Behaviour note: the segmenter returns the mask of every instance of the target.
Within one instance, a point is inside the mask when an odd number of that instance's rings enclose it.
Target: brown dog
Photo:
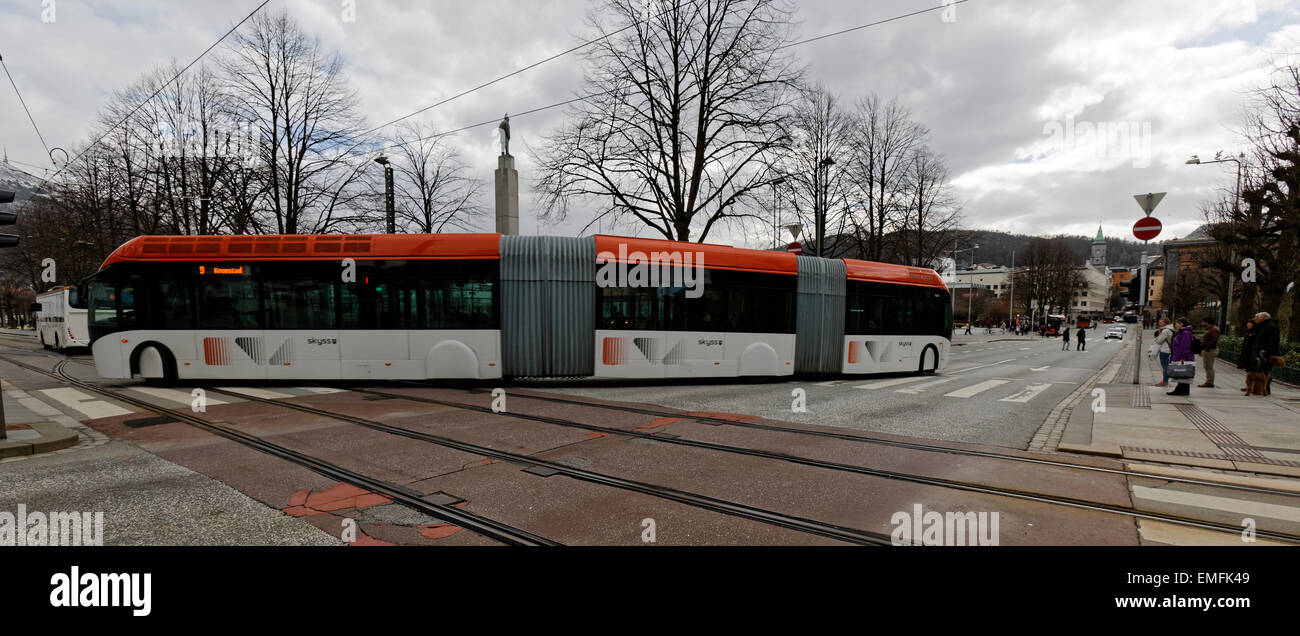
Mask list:
[[[1278,356],[1269,356],[1270,372],[1258,371],[1252,371],[1247,373],[1246,380],[1247,390],[1246,395],[1255,395],[1268,396],[1269,394],[1267,387],[1269,379],[1271,375],[1271,367],[1285,367],[1285,359]]]

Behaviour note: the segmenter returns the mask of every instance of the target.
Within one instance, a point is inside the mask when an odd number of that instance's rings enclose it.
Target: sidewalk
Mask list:
[[[0,460],[62,450],[78,445],[80,434],[85,434],[87,441],[96,440],[100,435],[38,399],[21,390],[6,380],[0,380],[0,386],[4,392],[3,401],[7,438],[0,440]]]
[[[1300,390],[1274,380],[1271,397],[1247,396],[1239,389],[1245,385],[1245,373],[1230,362],[1216,361],[1216,388],[1196,388],[1205,381],[1198,357],[1198,373],[1189,397],[1165,395],[1175,387],[1153,386],[1161,380],[1160,361],[1147,359],[1145,349],[1153,340],[1149,331],[1144,337],[1140,371],[1141,384],[1133,385],[1133,340],[1127,342],[1118,371],[1095,386],[1104,391],[1104,408],[1095,392],[1084,397],[1071,414],[1057,450],[1111,456],[1128,459],[1295,477],[1300,477]]]

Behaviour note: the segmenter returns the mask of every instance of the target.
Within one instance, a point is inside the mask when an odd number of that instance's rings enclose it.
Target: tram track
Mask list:
[[[736,420],[647,408],[589,402],[553,396],[513,393],[511,399],[525,399],[659,417],[689,419],[716,425],[835,439],[843,441],[954,455],[984,458],[1116,475],[1135,478],[1154,479],[1176,483],[1271,495],[1300,498],[1300,492],[1175,476],[1168,476],[1118,468],[1110,468],[1057,460],[1016,455],[880,438],[851,433],[804,429]],[[465,389],[469,393],[488,394],[484,389]],[[412,386],[426,388],[430,385],[411,382]],[[364,389],[348,389],[356,391],[367,391]]]
[[[703,508],[856,543],[889,544],[889,536],[783,514],[684,491],[588,471],[526,455],[512,453],[319,408],[205,386],[210,391],[355,424],[378,431],[440,445],[519,465],[541,467],[581,480],[639,492]],[[926,485],[1102,512],[1222,532],[1240,533],[1236,526],[1065,497],[1054,496],[841,463],[764,450],[660,436],[553,417],[505,412],[500,413],[472,404],[351,387],[349,391],[550,424],[596,432],[763,458]],[[1286,496],[1300,496],[1294,492],[1138,472],[1034,458],[821,431],[799,429],[644,408],[599,404],[556,397],[515,394],[512,399],[530,399],[661,417],[692,419],[745,428],[811,435],[918,450],[1024,462],[1073,469]],[[57,365],[58,377],[86,389],[179,419],[187,415],[71,378],[62,368],[69,362],[86,362],[66,357]],[[1300,543],[1300,536],[1257,529],[1256,536],[1289,543]],[[7,361],[55,377],[27,364]],[[428,384],[408,383],[426,389]]]
[[[203,387],[206,391],[235,396],[245,400],[259,402],[347,422],[368,428],[518,465],[545,468],[580,480],[648,495],[711,511],[749,519],[785,528],[860,545],[891,545],[888,534],[865,531],[794,516],[685,491],[589,471],[534,457],[504,451],[347,415],[211,387]],[[278,456],[283,452],[293,456],[286,458],[324,474],[385,495],[396,495],[393,500],[405,503],[414,497],[402,487],[361,475],[332,463],[310,457],[236,429],[207,421],[184,412],[156,406],[144,400],[85,382],[66,373],[65,366],[74,359],[64,358],[57,363],[54,372],[1,357],[9,362],[87,390],[161,414]],[[448,518],[430,510],[448,508],[416,498],[414,507],[435,517]],[[556,542],[533,535],[533,542],[502,541],[515,545],[561,545]],[[457,508],[450,508],[461,515],[472,514]],[[503,524],[473,514],[477,518],[499,525]],[[318,464],[330,464],[323,470],[317,470]],[[449,519],[453,524],[462,525],[458,519]],[[490,538],[503,540],[489,533]]]
[[[50,371],[0,354],[0,360],[93,393],[135,406],[148,411],[171,418],[204,431],[308,469],[321,475],[391,498],[394,502],[508,545],[523,546],[557,546],[562,544],[553,540],[510,525],[445,504],[434,503],[424,500],[420,494],[399,485],[380,480],[346,468],[334,463],[300,452],[226,425],[200,418],[188,412],[159,406],[123,393],[106,389],[72,376],[66,370],[69,358],[60,359]]]
[[[874,468],[764,450],[689,439],[663,437],[641,431],[621,429],[554,417],[507,412],[494,412],[491,408],[458,402],[365,389],[350,389],[355,392],[494,415],[538,422],[619,436],[652,440],[658,442],[775,460],[814,467],[943,488],[1107,513],[1209,530],[1237,534],[1241,527],[1199,519],[1146,511],[1085,500],[990,486],[961,481]],[[1300,545],[1300,536],[1280,532],[1256,530],[1256,536]],[[1144,473],[1132,473],[1139,477],[1158,478]],[[1284,491],[1268,491],[1280,494],[1295,494]],[[1219,486],[1218,482],[1203,482],[1209,485]],[[236,392],[227,392],[231,395],[246,397]],[[301,405],[285,404],[297,409]],[[664,415],[669,418],[682,415]]]

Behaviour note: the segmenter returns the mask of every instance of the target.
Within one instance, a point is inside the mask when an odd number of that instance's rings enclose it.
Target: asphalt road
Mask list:
[[[652,403],[680,409],[752,414],[767,418],[927,438],[1025,449],[1053,408],[1122,349],[1122,340],[1103,341],[1104,330],[1089,331],[1088,351],[1062,350],[1058,339],[1006,336],[957,336],[948,368],[934,376],[894,375],[857,377],[801,378],[785,381],[733,384],[680,382],[645,385],[587,383],[579,386],[549,386],[550,391],[621,401]],[[793,412],[794,390],[802,388],[806,393],[806,412]]]

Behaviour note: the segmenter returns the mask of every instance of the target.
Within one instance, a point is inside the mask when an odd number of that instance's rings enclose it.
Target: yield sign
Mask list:
[[[1165,197],[1166,193],[1149,193],[1142,195],[1135,195],[1135,199],[1143,210],[1149,216],[1162,199]]]
[[[1162,225],[1160,221],[1154,217],[1149,216],[1138,220],[1133,227],[1133,233],[1136,238],[1144,241],[1153,239],[1161,233]]]

